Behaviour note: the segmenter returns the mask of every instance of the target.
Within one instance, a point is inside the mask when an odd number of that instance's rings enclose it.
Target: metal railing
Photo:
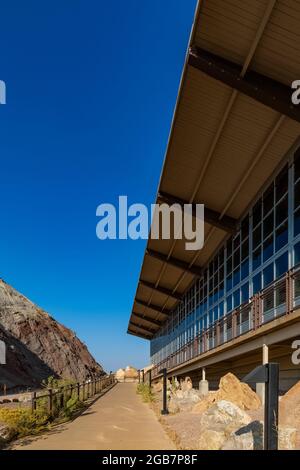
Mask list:
[[[300,306],[300,265],[287,272],[264,289],[256,294],[246,302],[223,317],[201,332],[192,340],[153,367],[153,377],[159,375],[158,371],[164,368],[170,369],[182,364],[222,345],[251,331],[255,331],[267,323],[283,315],[288,315],[295,309]]]
[[[110,374],[110,375],[97,379],[80,383],[71,384],[56,388],[49,388],[42,392],[33,392],[31,399],[31,409],[33,413],[38,409],[42,409],[50,415],[56,415],[65,407],[69,400],[74,399],[82,402],[100,393],[114,384],[115,380],[114,374]]]

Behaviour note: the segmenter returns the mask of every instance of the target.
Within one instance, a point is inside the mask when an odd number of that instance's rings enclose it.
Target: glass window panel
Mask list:
[[[275,183],[275,193],[276,201],[279,201],[287,191],[288,189],[288,165],[286,165],[276,178]]]
[[[229,257],[232,253],[232,238],[228,240],[227,243],[227,257]]]
[[[265,261],[269,259],[273,254],[273,235],[270,237],[264,242],[263,247],[263,261]]]
[[[231,311],[233,307],[232,306],[232,297],[231,295],[227,297],[227,312],[230,312]]]
[[[257,269],[261,264],[261,247],[258,248],[258,249],[253,252],[253,257],[252,262],[253,270]]]
[[[300,242],[298,243],[294,246],[294,265],[295,265],[299,263],[300,263]]]
[[[214,321],[217,321],[218,319],[218,307],[215,307],[214,310]]]
[[[233,244],[233,248],[234,250],[238,248],[240,245],[240,234],[238,234],[234,239]]]
[[[241,280],[245,279],[249,274],[249,259],[245,260],[242,264],[241,269]]]
[[[233,274],[233,287],[235,287],[240,281],[240,269],[236,269]]]
[[[242,240],[243,240],[248,237],[249,233],[249,216],[247,215],[243,220],[241,224],[241,234]]]
[[[249,253],[249,238],[248,238],[243,242],[241,250],[241,256],[242,260],[248,257]]]
[[[241,287],[241,302],[243,303],[248,301],[249,299],[249,284],[247,283],[245,284]]]
[[[274,227],[274,223],[273,210],[270,215],[269,215],[264,219],[263,226],[263,237],[264,239],[268,237],[273,231]]]
[[[227,260],[226,267],[228,275],[232,270],[232,257],[229,257]]]
[[[263,196],[263,216],[265,217],[268,213],[273,207],[274,203],[274,184],[273,182],[265,192]]]
[[[273,280],[274,276],[273,271],[273,263],[271,263],[268,267],[263,270],[263,277],[264,287],[265,287],[270,284]]]
[[[224,279],[224,267],[222,266],[219,270],[219,281],[223,281]]]
[[[221,266],[224,262],[224,249],[222,248],[219,252],[219,266]]]
[[[294,155],[294,176],[295,182],[300,176],[300,148],[298,148]]]
[[[261,242],[262,238],[261,233],[261,223],[253,232],[253,249],[256,249]]]
[[[219,298],[222,298],[224,295],[224,282],[221,282],[219,288]]]
[[[287,244],[288,240],[288,222],[285,222],[281,227],[276,230],[275,241],[275,248],[276,252],[280,250],[281,248]]]
[[[224,302],[220,302],[219,307],[219,317],[221,318],[224,314]]]
[[[295,212],[294,217],[294,236],[297,236],[300,232],[300,208]]]
[[[260,198],[257,203],[255,205],[252,212],[253,216],[253,227],[254,227],[259,223],[261,222],[262,218],[262,202]]]
[[[235,308],[239,306],[240,304],[240,293],[239,289],[233,293],[233,308]]]
[[[275,262],[276,278],[280,277],[280,276],[288,271],[288,252],[286,252],[278,258],[277,258]]]
[[[294,209],[296,209],[300,204],[300,181],[298,181],[298,183],[294,185]]]
[[[260,291],[262,286],[261,273],[258,273],[253,279],[253,295]]]
[[[232,276],[230,275],[231,276],[227,276],[226,283],[226,290],[228,291],[232,289]]]
[[[233,269],[237,268],[239,266],[240,262],[240,251],[239,249],[234,253],[233,268]]]
[[[288,200],[287,195],[276,207],[276,226],[278,226],[287,219],[288,215]]]

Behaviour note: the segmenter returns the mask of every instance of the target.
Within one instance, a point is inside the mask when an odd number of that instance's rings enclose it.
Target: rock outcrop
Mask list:
[[[300,380],[280,399],[279,406],[279,410],[280,422],[285,425],[293,427],[299,428],[300,424]]]
[[[215,403],[221,400],[229,401],[244,410],[255,410],[261,407],[261,402],[258,396],[247,384],[240,382],[238,378],[231,373],[229,373],[222,377],[219,384],[219,388],[217,391],[211,392],[197,404],[192,410],[197,413],[202,413],[211,407]]]
[[[138,379],[139,374],[138,370],[131,366],[127,366],[125,369],[119,368],[115,373],[115,377],[117,381],[122,382],[128,381],[129,382],[136,382]]]
[[[1,367],[0,382],[0,395],[1,393],[1,385],[6,384],[8,390],[23,390],[29,387],[38,387],[42,381],[51,375],[59,377],[82,381],[88,378],[100,376],[104,374],[102,367],[93,358],[86,347],[77,337],[75,333],[56,321],[48,314],[6,283],[0,280],[0,340],[4,341],[6,345],[7,364]]]

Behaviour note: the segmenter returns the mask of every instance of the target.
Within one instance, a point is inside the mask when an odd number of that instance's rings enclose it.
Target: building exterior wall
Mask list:
[[[151,360],[153,364],[158,364],[181,349],[213,324],[243,304],[247,304],[253,296],[300,262],[300,147],[290,153],[270,184],[260,193],[241,222],[238,231],[223,244],[206,267],[202,278],[198,279],[184,296],[161,329],[156,334],[151,343]],[[264,310],[269,319],[284,313],[280,307],[285,308],[282,297],[286,293],[279,289],[275,296],[265,301]],[[300,296],[299,281],[295,285],[295,295]]]

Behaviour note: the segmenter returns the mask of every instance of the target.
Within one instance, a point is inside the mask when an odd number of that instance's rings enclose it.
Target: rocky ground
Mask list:
[[[41,381],[52,375],[56,377],[72,379],[78,381],[82,381],[92,376],[97,377],[104,373],[102,368],[93,358],[86,347],[78,338],[74,332],[59,323],[44,311],[3,281],[0,279],[0,339],[6,344],[7,358],[7,365],[0,365],[0,396],[5,383],[6,389],[10,392],[16,392],[39,387]]]
[[[259,397],[249,386],[239,381],[233,374],[229,373],[220,380],[219,389],[204,396],[197,390],[193,389],[191,380],[187,378],[180,383],[176,381],[168,384],[168,404],[170,415],[159,418],[169,434],[175,441],[179,449],[216,450],[251,450],[262,449],[263,443],[263,408]],[[279,430],[279,449],[300,449],[300,381],[280,399]],[[155,398],[153,406],[158,415],[162,406],[161,399],[161,392],[162,386],[159,382],[152,387]]]

